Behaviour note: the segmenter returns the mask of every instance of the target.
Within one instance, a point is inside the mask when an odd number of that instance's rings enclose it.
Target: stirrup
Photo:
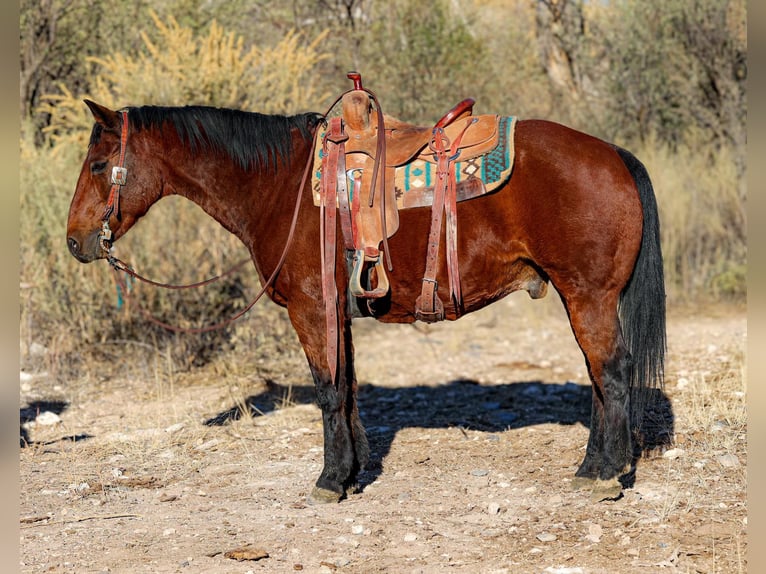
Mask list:
[[[380,251],[374,256],[367,255],[364,249],[357,249],[354,253],[353,262],[353,266],[349,282],[349,290],[352,295],[359,298],[374,299],[383,297],[389,292],[389,282],[384,267]],[[375,289],[367,290],[362,287],[361,278],[365,262],[374,262],[374,266],[377,276],[377,285]]]
[[[424,279],[423,280],[423,290],[416,300],[415,305],[415,316],[417,320],[427,323],[432,323],[444,320],[445,316],[444,306],[437,294],[437,284],[435,280]]]

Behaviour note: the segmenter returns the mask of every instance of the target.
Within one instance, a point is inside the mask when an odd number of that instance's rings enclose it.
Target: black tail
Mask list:
[[[629,170],[636,184],[643,209],[643,231],[640,249],[632,275],[620,298],[619,313],[624,340],[632,356],[632,365],[630,373],[630,386],[632,390],[634,420],[641,421],[641,413],[646,403],[647,389],[664,387],[664,361],[666,349],[666,324],[664,275],[660,241],[660,228],[657,204],[652,184],[646,169],[642,163],[629,152],[615,146],[616,150]]]

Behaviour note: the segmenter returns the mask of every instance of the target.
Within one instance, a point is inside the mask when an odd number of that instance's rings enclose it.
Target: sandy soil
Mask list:
[[[550,297],[534,303],[516,295],[454,323],[429,326],[384,326],[366,319],[355,325],[360,407],[373,450],[372,462],[362,475],[359,490],[337,505],[311,506],[305,501],[322,466],[321,420],[303,357],[296,351],[260,364],[247,373],[227,366],[225,359],[189,373],[174,373],[161,365],[144,377],[90,377],[63,383],[40,373],[22,373],[21,418],[27,445],[20,449],[21,495],[21,572],[125,573],[378,572],[554,573],[745,572],[747,563],[745,364],[746,318],[744,311],[720,308],[670,311],[666,389],[657,395],[643,438],[648,448],[636,467],[635,482],[618,501],[593,502],[586,493],[571,489],[572,476],[584,454],[591,396],[584,365],[560,305]]]

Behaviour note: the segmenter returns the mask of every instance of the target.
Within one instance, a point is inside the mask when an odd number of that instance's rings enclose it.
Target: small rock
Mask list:
[[[675,448],[667,450],[663,454],[663,458],[671,460],[674,460],[684,455],[685,451],[679,448]]]
[[[268,552],[260,548],[255,547],[249,544],[245,545],[245,546],[224,552],[224,558],[240,561],[256,561],[265,558],[269,558]]]
[[[733,454],[726,454],[724,455],[720,456],[716,459],[722,467],[729,468],[736,468],[740,466],[739,460],[737,456]]]
[[[589,527],[589,533],[585,537],[585,539],[593,543],[599,543],[603,533],[602,527],[597,524],[591,524]]]
[[[185,425],[182,423],[176,423],[164,429],[166,433],[173,433],[183,429]]]
[[[725,430],[730,426],[724,421],[722,421],[718,420],[720,421],[716,421],[711,425],[710,430],[711,433],[720,432]]]
[[[585,571],[580,567],[549,567],[543,570],[543,574],[584,574]]]
[[[351,529],[352,533],[355,535],[362,535],[364,532],[364,526],[360,524],[354,524]]]
[[[489,471],[485,469],[476,469],[471,471],[471,475],[473,476],[480,477],[487,476],[489,473]]]
[[[50,411],[44,411],[35,418],[35,422],[39,425],[47,426],[51,426],[62,422],[60,417],[56,414]]]
[[[44,346],[36,342],[34,342],[29,346],[28,351],[31,356],[44,356],[47,352],[47,348]]]
[[[488,504],[487,510],[488,514],[493,515],[494,515],[498,514],[500,510],[500,506],[497,502],[492,502]]]
[[[414,533],[409,533],[405,534],[403,538],[405,542],[413,542],[417,540],[417,535]]]
[[[557,540],[557,536],[554,534],[546,532],[544,532],[537,535],[536,538],[542,542],[552,542],[556,540]]]

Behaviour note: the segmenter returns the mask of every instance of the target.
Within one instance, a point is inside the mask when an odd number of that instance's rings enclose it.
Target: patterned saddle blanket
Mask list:
[[[457,186],[457,202],[462,201],[492,192],[506,182],[511,174],[514,162],[514,130],[517,118],[510,116],[470,116],[448,127],[447,132],[464,129],[464,122],[474,122],[481,125],[485,132],[490,124],[490,136],[481,138],[480,144],[461,147],[453,163]],[[400,165],[391,165],[390,161],[386,161],[387,188],[393,187],[397,210],[432,206],[437,165],[433,155],[428,148],[427,142],[423,141],[423,147],[415,151],[415,155]],[[348,180],[347,187],[351,201],[359,189],[354,189],[355,184],[363,189],[365,170],[369,171],[370,156],[367,150],[354,148],[353,133],[346,147],[346,156]],[[319,134],[314,151],[314,162],[312,182],[313,200],[317,207],[320,203],[324,131]],[[469,125],[465,132],[470,136],[473,126]],[[387,131],[391,122],[386,118]]]

